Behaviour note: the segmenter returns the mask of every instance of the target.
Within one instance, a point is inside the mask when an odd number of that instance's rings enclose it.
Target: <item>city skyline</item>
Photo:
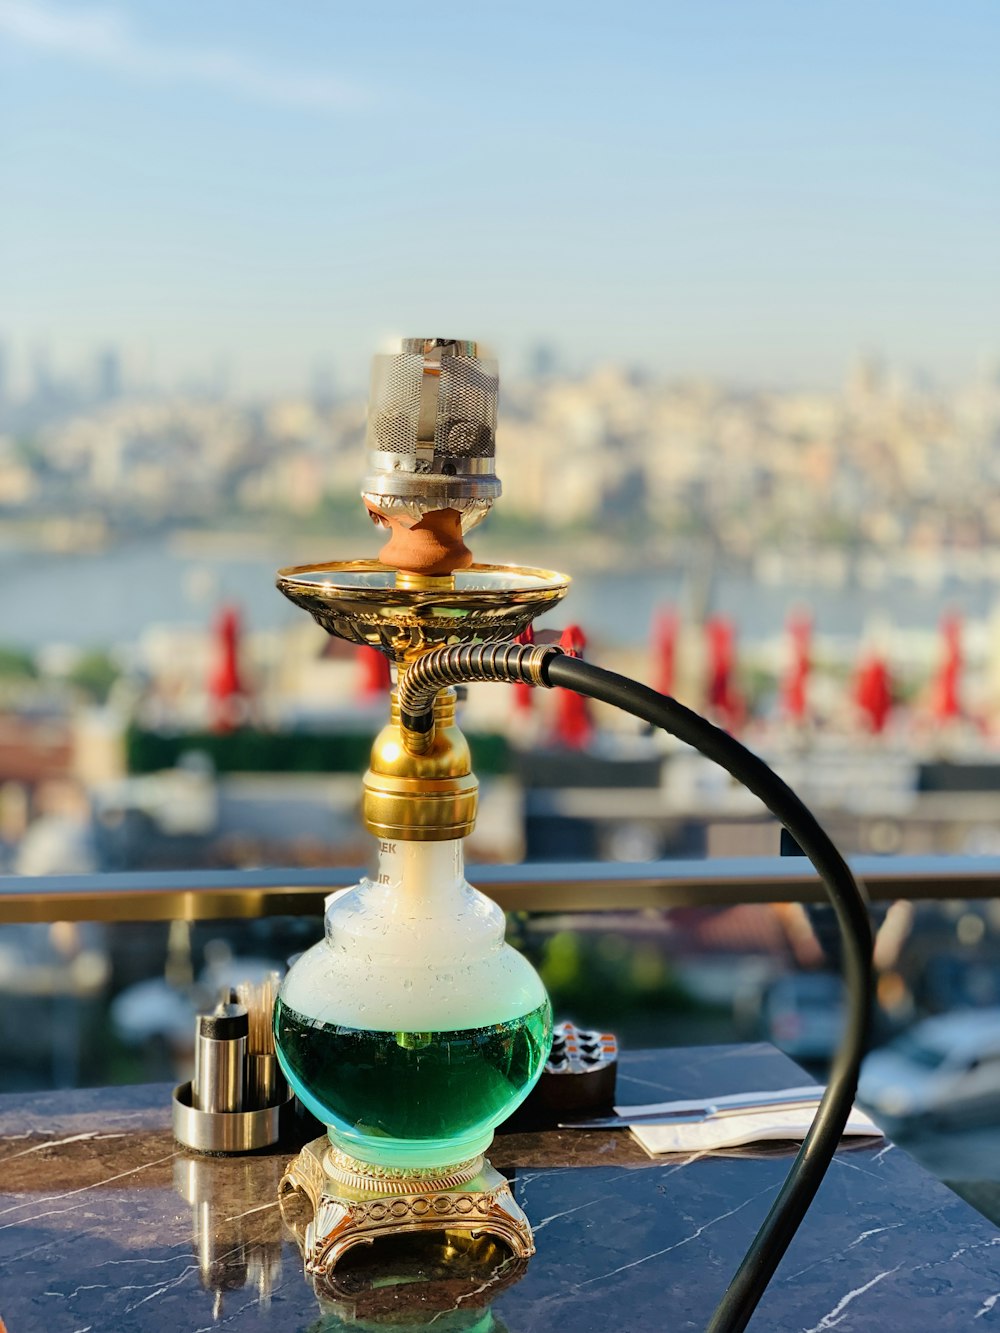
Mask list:
[[[516,370],[538,342],[556,346],[570,372],[603,362],[640,366],[661,378],[705,374],[740,383],[831,384],[865,350],[954,383],[998,357],[1000,175],[994,170],[1000,106],[994,75],[1000,11],[974,0],[945,12],[931,3],[806,7],[770,0],[748,7],[623,4],[614,16],[588,5],[462,10],[461,22],[392,4],[376,15],[332,6],[276,10],[265,3],[135,7],[0,0],[0,142],[7,207],[0,217],[1,339],[16,350],[11,376],[30,349],[47,345],[56,364],[83,365],[111,346],[161,383],[212,379],[223,360],[238,392],[298,389],[328,366],[345,392],[362,390],[371,352],[393,335],[425,331],[483,338]]]
[[[58,416],[124,397],[211,398],[249,404],[287,399],[312,401],[318,406],[367,400],[367,385],[346,382],[329,356],[296,368],[286,381],[260,386],[240,382],[234,371],[234,355],[224,353],[171,375],[160,375],[140,349],[98,339],[70,357],[47,341],[23,345],[0,332],[0,408],[42,408],[41,423],[55,411]],[[507,386],[519,386],[537,379],[583,382],[606,371],[620,373],[664,386],[702,384],[732,393],[841,393],[861,376],[875,376],[886,390],[949,395],[966,387],[1000,384],[1000,356],[984,355],[949,376],[939,375],[928,361],[898,363],[879,348],[857,348],[844,362],[813,378],[757,378],[719,371],[664,367],[663,372],[619,358],[570,361],[559,347],[544,341],[526,344],[519,357],[501,357],[501,379]],[[398,350],[398,339],[386,338],[375,350]],[[494,355],[498,348],[481,342]]]

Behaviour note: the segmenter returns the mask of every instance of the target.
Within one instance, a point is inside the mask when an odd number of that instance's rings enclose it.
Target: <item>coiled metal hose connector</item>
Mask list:
[[[517,644],[512,641],[501,643],[456,645],[439,647],[422,656],[410,665],[398,682],[398,697],[401,724],[408,741],[429,733],[433,727],[433,704],[435,696],[443,689],[457,683],[480,681],[518,682],[547,687],[546,667],[553,657],[560,655],[563,651],[554,645]]]

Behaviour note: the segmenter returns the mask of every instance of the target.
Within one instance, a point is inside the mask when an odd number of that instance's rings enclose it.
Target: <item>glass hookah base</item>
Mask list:
[[[278,999],[275,1016],[275,1033],[279,1057],[290,1084],[310,1111],[330,1128],[331,1138],[348,1154],[377,1165],[433,1169],[478,1155],[490,1145],[494,1127],[518,1105],[538,1078],[549,1048],[552,1012],[547,1000],[535,1010],[503,1023],[472,1029],[426,1032],[371,1031],[326,1024],[304,1017]]]
[[[513,1197],[509,1183],[483,1158],[457,1166],[448,1174],[461,1180],[450,1186],[442,1172],[423,1174],[374,1166],[351,1158],[331,1146],[323,1136],[306,1145],[287,1168],[279,1186],[279,1200],[285,1221],[300,1239],[306,1272],[312,1276],[327,1276],[352,1247],[405,1233],[442,1232],[494,1238],[504,1243],[516,1259],[527,1259],[536,1251],[529,1221]]]

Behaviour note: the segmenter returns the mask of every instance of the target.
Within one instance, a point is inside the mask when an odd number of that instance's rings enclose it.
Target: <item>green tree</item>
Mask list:
[[[93,650],[81,655],[67,677],[68,681],[95,703],[105,703],[112,686],[119,676],[119,669],[108,653],[102,650]]]
[[[38,677],[38,668],[32,655],[26,651],[12,646],[0,646],[0,679],[13,680],[32,680]]]

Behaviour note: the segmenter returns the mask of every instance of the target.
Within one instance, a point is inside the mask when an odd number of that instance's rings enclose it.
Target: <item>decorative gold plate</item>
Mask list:
[[[569,587],[570,577],[556,571],[511,565],[475,564],[450,576],[448,587],[397,586],[397,571],[374,560],[353,560],[282,568],[275,582],[284,595],[308,612],[328,633],[355,643],[373,645],[400,662],[414,654],[445,644],[510,641],[537,617],[559,603]]]

